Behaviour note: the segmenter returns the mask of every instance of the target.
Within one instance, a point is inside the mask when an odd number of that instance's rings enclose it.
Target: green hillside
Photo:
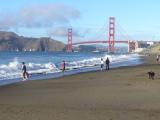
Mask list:
[[[148,48],[143,51],[145,53],[156,54],[160,54],[160,44],[156,44]]]

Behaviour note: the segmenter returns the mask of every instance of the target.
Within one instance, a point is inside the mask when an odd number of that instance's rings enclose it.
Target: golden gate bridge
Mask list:
[[[73,28],[69,28],[68,31],[68,37],[67,50],[66,48],[67,52],[72,52],[73,48],[74,45],[89,44],[104,43],[108,45],[107,49],[105,50],[108,51],[110,53],[114,53],[115,51],[115,44],[122,43],[127,44],[128,46],[128,52],[131,52],[136,49],[136,42],[137,42],[139,41],[127,40],[115,40],[115,17],[110,17],[109,20],[109,29],[108,36],[108,40],[97,40],[87,41],[73,42],[72,29]]]

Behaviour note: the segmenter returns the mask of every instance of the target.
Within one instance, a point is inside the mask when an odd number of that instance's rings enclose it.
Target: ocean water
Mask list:
[[[110,64],[111,68],[113,68],[123,66],[134,65],[141,64],[142,62],[139,55],[137,54],[118,54],[98,53],[75,53],[55,52],[0,52],[0,85],[16,82],[22,80],[22,62],[26,62],[27,70],[30,75],[30,76],[29,80],[33,80],[50,78],[59,77],[65,75],[75,74],[77,73],[91,71],[100,69],[100,61],[102,57],[105,62],[105,58],[109,57],[111,63]],[[67,61],[66,62],[66,72],[63,74],[61,71],[61,65],[63,60]]]

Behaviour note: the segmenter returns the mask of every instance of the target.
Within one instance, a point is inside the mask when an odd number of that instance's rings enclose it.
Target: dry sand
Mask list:
[[[124,67],[113,69],[109,71],[84,73],[70,76],[66,76],[61,78],[50,80],[28,81],[13,84],[0,87],[0,120],[159,120],[160,118],[160,65],[155,63],[154,62],[153,57],[145,57],[148,63],[143,65],[132,67]],[[156,72],[155,80],[148,80],[147,72],[151,70]]]

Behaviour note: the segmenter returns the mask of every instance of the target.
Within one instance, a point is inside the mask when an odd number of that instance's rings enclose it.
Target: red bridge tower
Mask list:
[[[72,28],[69,28],[68,31],[68,41],[67,48],[67,52],[72,52]]]
[[[114,52],[115,48],[115,18],[114,17],[110,17],[109,20],[109,34],[108,38],[109,36],[108,41],[108,52]]]
[[[112,52],[112,54],[115,50],[115,18],[114,17],[110,17],[109,20],[109,28],[108,43],[108,52]],[[68,41],[67,48],[67,52],[72,52],[72,44],[73,46],[72,39],[72,28],[69,28],[68,31]],[[107,40],[106,41],[107,43]]]

